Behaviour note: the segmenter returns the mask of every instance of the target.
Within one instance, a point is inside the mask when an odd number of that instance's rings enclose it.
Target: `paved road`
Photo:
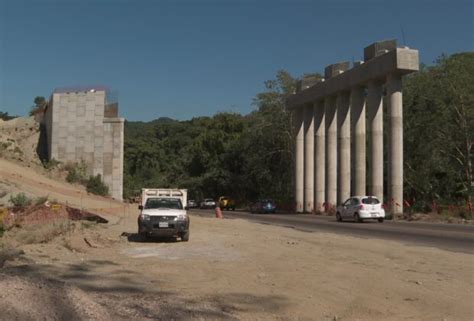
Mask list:
[[[474,254],[474,226],[470,225],[415,222],[385,221],[384,223],[372,222],[357,223],[351,222],[337,222],[334,217],[319,216],[304,214],[253,214],[237,211],[233,212],[229,211],[224,211],[224,218],[238,218],[250,220],[260,223],[287,227],[309,232],[330,232],[366,238],[374,238],[392,240],[410,244],[434,247],[450,251]],[[214,216],[214,210],[193,210],[189,212],[193,215],[206,216]]]

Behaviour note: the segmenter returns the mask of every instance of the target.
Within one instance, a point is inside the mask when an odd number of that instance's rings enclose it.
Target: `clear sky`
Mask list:
[[[19,115],[27,114],[35,96],[49,96],[55,87],[75,85],[104,84],[117,92],[121,115],[130,120],[150,120],[165,116],[182,120],[223,111],[233,111],[245,114],[253,110],[252,101],[255,94],[263,90],[263,81],[274,78],[277,69],[286,69],[296,77],[309,72],[322,72],[326,65],[340,61],[361,59],[364,47],[378,40],[397,38],[400,44],[419,49],[422,63],[431,64],[440,54],[474,50],[473,1],[460,0],[438,1],[375,1],[335,1],[183,0],[168,1],[134,0],[0,0],[0,110]]]

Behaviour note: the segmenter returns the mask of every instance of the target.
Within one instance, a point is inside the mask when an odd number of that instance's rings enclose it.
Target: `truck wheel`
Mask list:
[[[139,231],[138,234],[140,242],[144,242],[148,240],[148,234],[144,232]]]
[[[182,234],[181,235],[181,241],[186,242],[190,241],[189,240],[189,234],[190,234],[189,230],[187,231]]]

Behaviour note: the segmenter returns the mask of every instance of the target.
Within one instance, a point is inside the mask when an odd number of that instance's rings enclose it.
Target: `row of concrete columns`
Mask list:
[[[296,160],[295,194],[297,212],[322,212],[344,201],[352,195],[373,195],[389,204],[392,213],[403,213],[403,136],[401,74],[389,74],[385,80],[371,80],[365,85],[354,86],[350,91],[343,91],[302,107],[295,109],[296,141]],[[383,88],[384,84],[386,89],[389,115],[389,125],[390,131],[388,169],[389,195],[384,200],[383,153]],[[369,158],[368,177],[366,172],[367,153]],[[366,153],[366,142],[368,138],[368,152]]]

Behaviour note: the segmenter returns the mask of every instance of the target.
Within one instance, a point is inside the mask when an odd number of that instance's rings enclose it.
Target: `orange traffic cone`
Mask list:
[[[223,218],[223,215],[221,210],[219,206],[218,205],[215,209],[215,214],[216,218]]]

